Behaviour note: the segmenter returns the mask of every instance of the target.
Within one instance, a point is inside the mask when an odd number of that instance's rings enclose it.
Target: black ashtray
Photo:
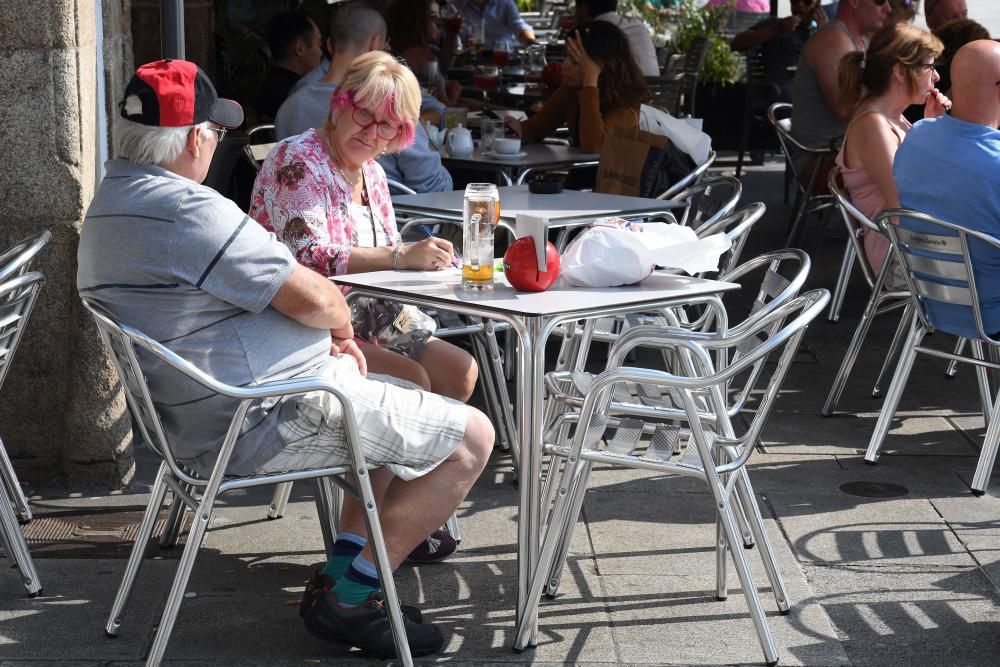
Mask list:
[[[543,178],[531,179],[528,183],[529,191],[535,194],[557,194],[563,191],[563,184],[561,179],[555,178]]]

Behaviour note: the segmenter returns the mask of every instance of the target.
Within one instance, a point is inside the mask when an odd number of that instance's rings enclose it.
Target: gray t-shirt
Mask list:
[[[318,81],[301,88],[290,95],[279,108],[275,118],[275,136],[278,141],[304,132],[308,129],[322,127],[329,112],[331,98],[336,88],[336,84]]]
[[[157,166],[137,165],[125,160],[112,160],[86,214],[79,243],[77,286],[82,296],[94,299],[121,320],[157,340],[218,380],[234,386],[252,386],[267,381],[315,373],[329,358],[330,332],[302,325],[267,305],[294,270],[296,263],[286,246],[213,190]],[[211,393],[148,355],[139,357],[175,456],[203,475],[211,470],[237,402]],[[275,455],[286,445],[276,430],[278,421],[295,417],[293,403],[250,409],[228,469],[231,474],[248,474]]]

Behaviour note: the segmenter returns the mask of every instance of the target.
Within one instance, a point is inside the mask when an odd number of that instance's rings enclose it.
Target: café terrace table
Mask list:
[[[461,269],[449,268],[438,271],[380,271],[336,276],[338,284],[352,287],[348,300],[364,295],[389,299],[432,309],[446,310],[506,322],[513,329],[518,341],[515,407],[518,421],[518,438],[520,442],[517,569],[518,574],[517,621],[524,612],[530,577],[537,562],[539,547],[541,454],[546,340],[561,322],[612,316],[678,305],[693,297],[715,294],[740,288],[737,284],[683,276],[654,274],[637,285],[603,288],[552,288],[544,292],[522,292],[514,290],[499,273],[493,290],[484,292],[464,290],[461,286]],[[532,632],[528,645],[536,644],[537,622],[535,617],[531,622]]]
[[[501,208],[501,221],[513,227],[518,213],[525,213],[546,218],[550,228],[559,228],[562,233],[573,227],[587,224],[597,218],[611,216],[626,218],[662,216],[672,219],[671,209],[681,207],[682,203],[664,200],[601,193],[566,190],[556,194],[536,194],[530,192],[527,185],[518,185],[498,188]],[[392,196],[392,203],[397,218],[426,218],[461,223],[463,214],[464,190]],[[564,232],[559,238],[564,241]]]
[[[522,155],[507,156],[490,152],[484,153],[478,146],[471,155],[462,157],[454,156],[444,147],[439,150],[445,168],[458,168],[495,171],[501,175],[509,185],[520,185],[530,172],[542,169],[569,169],[588,166],[598,166],[600,153],[587,153],[575,147],[557,144],[522,144],[521,151]]]

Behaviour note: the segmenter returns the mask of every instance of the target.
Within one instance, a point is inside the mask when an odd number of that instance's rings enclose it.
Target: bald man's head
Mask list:
[[[976,40],[965,45],[957,52],[951,63],[952,95],[953,102],[952,115],[961,120],[990,126],[996,128],[1000,122],[1000,44],[992,40]]]

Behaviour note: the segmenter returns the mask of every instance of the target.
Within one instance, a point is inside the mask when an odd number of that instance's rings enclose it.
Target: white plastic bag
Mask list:
[[[582,232],[567,248],[561,257],[561,276],[572,285],[582,287],[608,287],[637,283],[650,275],[656,266],[680,269],[690,274],[717,270],[720,256],[730,248],[730,240],[722,233],[698,240],[694,230],[680,225],[663,223],[627,224],[608,224],[599,222]]]
[[[696,165],[702,165],[707,159],[711,150],[711,137],[701,130],[701,119],[683,119],[677,118],[660,109],[645,104],[640,107],[640,130],[666,136],[681,150],[692,158]]]

